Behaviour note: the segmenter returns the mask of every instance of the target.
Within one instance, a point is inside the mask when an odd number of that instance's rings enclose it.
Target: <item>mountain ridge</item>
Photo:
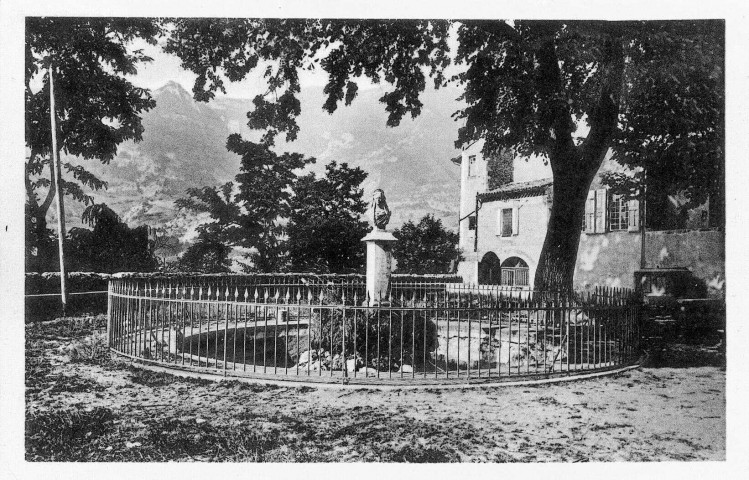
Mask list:
[[[300,130],[295,142],[277,141],[276,150],[298,152],[318,160],[311,170],[319,174],[331,160],[363,168],[369,175],[363,186],[366,196],[378,187],[385,191],[393,214],[390,227],[396,228],[409,219],[416,221],[428,212],[441,219],[447,228],[457,229],[459,195],[459,169],[448,160],[457,154],[452,142],[457,135],[457,124],[449,117],[459,104],[445,99],[458,97],[459,91],[423,93],[423,112],[416,120],[404,119],[398,128],[385,127],[386,113],[378,98],[381,92],[376,89],[362,90],[351,106],[338,108],[333,115],[322,111],[324,97],[321,86],[302,89],[299,95],[303,110],[298,120]],[[82,165],[109,182],[109,189],[93,193],[97,203],[106,203],[130,225],[147,225],[169,231],[185,242],[194,237],[194,227],[205,219],[177,212],[173,201],[185,195],[185,189],[192,187],[217,186],[234,179],[240,164],[239,156],[225,150],[226,139],[230,133],[239,133],[249,139],[258,139],[261,133],[248,129],[246,114],[253,107],[250,99],[219,97],[207,103],[195,102],[190,94],[177,82],[170,81],[153,92],[157,107],[142,115],[144,128],[143,139],[140,143],[129,141],[122,144],[115,159],[109,165],[68,159]],[[79,218],[83,207],[71,205],[67,216],[72,226]]]

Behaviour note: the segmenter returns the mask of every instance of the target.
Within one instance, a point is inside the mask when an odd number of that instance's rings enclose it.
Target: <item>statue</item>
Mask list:
[[[376,189],[373,194],[372,204],[373,218],[375,227],[380,230],[384,230],[389,221],[391,214],[386,202],[384,191],[380,189]]]

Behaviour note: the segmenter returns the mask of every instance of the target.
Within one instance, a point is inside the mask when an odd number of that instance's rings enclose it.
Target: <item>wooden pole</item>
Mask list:
[[[60,270],[61,298],[63,313],[64,317],[67,304],[66,279],[66,273],[64,261],[64,246],[66,233],[64,211],[64,204],[61,177],[61,170],[57,140],[56,117],[53,77],[53,69],[50,65],[49,70],[50,96],[50,112],[52,147],[52,154],[56,201],[57,207],[57,216],[59,259]]]
[[[640,221],[641,244],[640,261],[640,268],[642,269],[646,268],[646,250],[645,241],[646,233],[647,207],[646,203],[647,195],[647,169],[643,173],[643,184],[641,197],[642,199],[641,204],[639,209]]]

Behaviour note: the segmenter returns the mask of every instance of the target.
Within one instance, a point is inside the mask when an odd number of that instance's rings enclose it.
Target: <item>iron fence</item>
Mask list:
[[[611,289],[575,296],[539,295],[531,291],[483,290],[468,286],[436,282],[415,282],[418,288],[391,288],[388,298],[367,299],[361,283],[348,281],[319,283],[263,282],[252,279],[213,283],[186,278],[177,280],[153,278],[121,278],[109,282],[109,348],[123,355],[168,366],[234,376],[351,383],[411,383],[480,382],[579,374],[613,369],[634,363],[640,356],[639,306],[628,291]]]

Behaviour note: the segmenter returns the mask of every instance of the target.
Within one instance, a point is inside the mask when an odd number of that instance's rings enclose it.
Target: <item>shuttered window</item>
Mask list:
[[[587,233],[604,233],[608,231],[639,231],[639,200],[627,200],[621,195],[617,194],[609,195],[607,188],[588,191],[585,207],[585,211],[582,228]]]
[[[498,226],[498,230],[497,235],[504,237],[517,236],[519,233],[519,207],[512,207],[510,208],[504,208],[499,211]]]
[[[640,225],[639,219],[640,215],[639,208],[639,200],[628,200],[628,231],[639,231]]]
[[[608,193],[606,189],[598,189],[595,193],[596,210],[595,211],[595,233],[606,233],[607,217],[607,203]]]
[[[588,193],[585,206],[585,210],[584,223],[583,228],[586,233],[593,233],[595,230],[595,191],[590,190]]]
[[[476,155],[472,155],[468,157],[468,176],[476,176]]]
[[[628,216],[629,218],[629,208],[628,203],[621,194],[612,194],[609,207],[609,230],[613,231],[628,230],[629,226]]]
[[[500,233],[502,237],[508,237],[512,235],[513,231],[513,208],[507,208],[501,210],[501,220]]]

